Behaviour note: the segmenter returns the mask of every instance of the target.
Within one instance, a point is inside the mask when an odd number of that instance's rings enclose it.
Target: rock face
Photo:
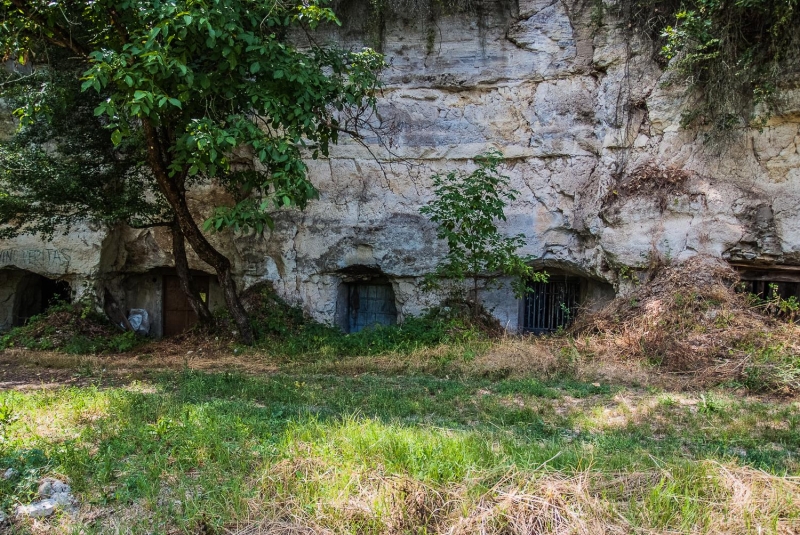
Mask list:
[[[399,316],[417,313],[440,298],[420,292],[420,278],[432,270],[446,249],[435,239],[435,228],[417,212],[431,197],[431,174],[456,168],[472,170],[472,157],[489,148],[500,148],[509,160],[506,172],[521,195],[508,209],[507,233],[524,233],[528,242],[522,253],[537,257],[541,266],[586,277],[585,293],[601,299],[620,283],[620,269],[643,267],[654,261],[706,254],[749,265],[800,265],[800,88],[783,88],[783,106],[762,130],[750,130],[724,146],[705,144],[701,135],[679,127],[681,113],[692,105],[682,88],[663,84],[669,77],[654,60],[652,44],[616,19],[593,20],[590,6],[576,1],[528,0],[483,0],[479,12],[445,15],[433,21],[411,15],[387,20],[379,35],[389,63],[377,116],[386,130],[382,140],[367,137],[368,148],[344,140],[326,160],[309,161],[310,173],[321,197],[304,211],[278,211],[276,229],[263,236],[220,234],[213,241],[233,259],[243,286],[270,279],[280,294],[322,321],[334,321],[341,306],[341,284],[375,276],[392,284]],[[152,308],[123,288],[129,273],[144,277],[171,263],[168,235],[159,230],[86,231],[75,232],[54,246],[26,240],[0,244],[0,264],[76,281],[81,287],[107,283],[132,308]],[[345,26],[318,38],[353,48],[374,42],[367,2],[347,2],[340,11]],[[482,292],[487,304],[506,325],[517,327],[519,305],[507,289]],[[201,219],[223,195],[208,187],[194,191],[193,208]],[[681,170],[682,181],[667,191],[652,186],[672,170]],[[196,258],[192,268],[210,273]],[[14,292],[0,289],[0,303]]]

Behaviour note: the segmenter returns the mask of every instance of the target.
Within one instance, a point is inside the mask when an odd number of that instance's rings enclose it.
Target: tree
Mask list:
[[[374,106],[379,72],[384,65],[382,56],[368,49],[355,52],[320,46],[313,39],[301,50],[287,39],[292,31],[312,29],[322,22],[338,22],[331,11],[310,0],[298,5],[280,0],[0,0],[0,43],[5,57],[59,69],[49,58],[56,49],[68,53],[70,61],[82,66],[82,89],[104,96],[93,112],[104,121],[115,146],[131,140],[140,143],[150,175],[174,218],[174,236],[184,237],[196,254],[216,271],[229,310],[244,342],[252,342],[252,331],[236,290],[230,260],[211,245],[188,209],[185,191],[199,181],[217,181],[238,194],[235,206],[218,207],[205,230],[254,228],[259,232],[272,225],[269,209],[282,206],[303,206],[316,195],[301,154],[304,148],[313,157],[324,156],[341,131],[356,135],[360,112]],[[37,95],[32,91],[18,114],[23,124],[38,115]],[[231,166],[242,155],[248,156],[253,165]]]
[[[6,111],[35,103],[36,113],[18,112],[26,119],[13,135],[0,142],[0,238],[11,238],[20,234],[37,234],[48,240],[57,232],[67,234],[76,223],[88,222],[112,225],[123,222],[134,228],[169,226],[172,231],[172,248],[176,271],[189,302],[203,325],[214,320],[190,276],[183,236],[178,230],[173,213],[166,203],[150,173],[146,172],[141,140],[133,136],[114,146],[102,119],[93,112],[104,99],[102,94],[81,92],[79,78],[84,68],[56,49],[53,66],[43,69],[20,66],[26,73],[3,71],[3,82],[10,83],[3,92]]]
[[[472,283],[473,315],[478,313],[478,281],[482,275],[499,273],[516,277],[514,288],[516,294],[522,294],[528,281],[547,281],[546,273],[535,271],[529,264],[531,258],[519,256],[517,252],[525,243],[524,235],[505,236],[497,229],[497,221],[506,221],[504,210],[508,202],[515,200],[519,192],[509,187],[509,177],[500,173],[499,167],[503,162],[503,154],[497,150],[490,150],[474,158],[477,168],[473,172],[451,171],[445,175],[434,174],[432,178],[434,185],[434,200],[419,210],[438,226],[438,238],[447,241],[448,253],[429,279],[430,285],[437,286],[442,279],[461,283],[469,279]]]

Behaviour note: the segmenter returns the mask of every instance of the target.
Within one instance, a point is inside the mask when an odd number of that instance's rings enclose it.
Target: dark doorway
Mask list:
[[[765,280],[741,280],[740,287],[742,290],[755,295],[764,300],[771,299],[776,295],[783,299],[788,299],[791,297],[800,298],[800,283],[796,282],[775,281]]]
[[[549,333],[569,325],[574,318],[578,308],[581,288],[580,279],[561,276],[550,276],[548,282],[529,283],[529,291],[524,298],[522,311],[523,319],[522,324],[524,332],[539,334]]]
[[[800,267],[783,265],[767,267],[758,267],[739,264],[731,264],[737,269],[741,281],[737,286],[738,290],[747,292],[765,300],[771,299],[776,295],[783,299],[795,298],[800,299]]]
[[[395,303],[395,296],[391,284],[366,281],[347,283],[347,332],[354,333],[369,327],[379,325],[393,325],[397,323],[397,311]]]
[[[16,290],[13,325],[18,326],[24,325],[33,317],[46,311],[48,307],[58,302],[70,302],[71,290],[69,283],[51,279],[31,272],[21,280]]]
[[[163,336],[167,337],[183,333],[197,323],[198,318],[188,301],[181,287],[178,275],[166,274],[163,277]],[[201,295],[201,299],[208,303],[209,284],[210,280],[208,276],[193,276],[192,278]]]

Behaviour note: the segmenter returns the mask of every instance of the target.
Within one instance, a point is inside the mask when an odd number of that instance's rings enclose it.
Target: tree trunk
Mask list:
[[[477,319],[478,315],[478,279],[477,275],[473,275],[473,319]]]
[[[208,304],[201,299],[200,294],[195,285],[190,273],[186,253],[184,237],[180,230],[179,226],[175,222],[171,225],[172,241],[172,245],[175,267],[181,288],[186,296],[189,303],[198,318],[199,323],[203,326],[209,326],[213,324],[214,320],[208,308]]]
[[[228,309],[239,330],[239,336],[243,343],[250,345],[254,344],[254,335],[246,312],[239,299],[229,259],[214,248],[202,233],[195,222],[186,202],[185,189],[182,182],[169,175],[169,156],[163,148],[156,127],[147,119],[142,121],[147,145],[149,163],[161,191],[172,208],[180,231],[200,259],[214,268],[224,295]]]

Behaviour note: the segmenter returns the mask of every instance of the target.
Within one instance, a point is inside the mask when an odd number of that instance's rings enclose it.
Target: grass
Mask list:
[[[5,511],[34,497],[36,481],[45,474],[69,480],[81,502],[81,514],[47,521],[67,533],[221,533],[246,527],[270,534],[301,527],[324,533],[540,533],[593,532],[601,526],[621,532],[773,533],[800,528],[800,490],[792,477],[800,473],[800,408],[795,401],[746,398],[719,391],[690,394],[583,382],[576,380],[448,378],[419,374],[408,375],[279,373],[269,376],[187,371],[154,373],[148,380],[110,387],[89,386],[0,392],[0,468],[13,467],[20,473],[10,480],[0,480],[0,506]],[[13,533],[40,532],[44,523],[14,523]],[[735,523],[728,516],[739,510]]]
[[[61,310],[8,335],[0,361],[0,381],[19,389],[0,392],[0,470],[15,468],[16,476],[0,480],[0,509],[6,513],[35,498],[37,482],[46,475],[70,482],[81,504],[79,514],[40,521],[14,521],[11,533],[234,533],[238,535],[298,533],[411,534],[651,533],[764,534],[800,533],[800,413],[796,325],[763,318],[713,278],[703,294],[687,288],[686,272],[669,271],[651,288],[640,288],[634,305],[619,300],[568,335],[540,338],[491,336],[473,323],[435,313],[394,326],[348,335],[307,320],[299,310],[283,305],[269,289],[255,289],[247,298],[260,343],[254,348],[238,348],[226,335],[193,335],[142,345],[91,349],[89,357],[69,355],[74,337],[58,325],[79,325],[92,337],[109,340],[104,326],[86,321],[81,310]]]

